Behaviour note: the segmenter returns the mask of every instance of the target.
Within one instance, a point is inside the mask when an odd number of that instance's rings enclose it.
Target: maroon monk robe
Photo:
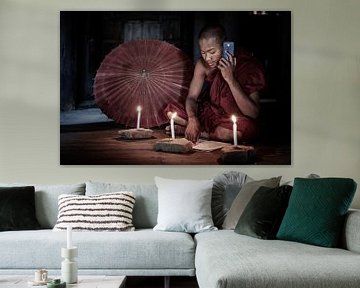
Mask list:
[[[208,89],[204,89],[198,99],[198,117],[202,130],[211,133],[219,126],[232,130],[233,123],[231,119],[231,115],[237,115],[237,130],[243,134],[241,140],[248,140],[257,137],[257,121],[244,115],[238,107],[229,87],[223,78],[219,69],[215,69],[205,80],[209,84]],[[254,92],[259,91],[265,87],[265,80],[263,66],[253,57],[243,49],[239,49],[236,55],[237,64],[235,68],[234,75],[246,95],[249,95]],[[179,103],[170,103],[165,109],[165,113],[172,112],[177,112],[179,117],[188,120],[187,115],[183,104]],[[206,87],[206,82],[204,86]]]

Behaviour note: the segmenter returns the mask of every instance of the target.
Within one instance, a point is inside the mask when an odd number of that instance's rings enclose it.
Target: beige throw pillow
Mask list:
[[[281,176],[277,177],[273,177],[273,178],[254,181],[249,182],[243,185],[233,202],[224,220],[222,227],[228,230],[234,230],[239,219],[250,200],[257,190],[262,186],[272,188],[278,187],[280,182]]]

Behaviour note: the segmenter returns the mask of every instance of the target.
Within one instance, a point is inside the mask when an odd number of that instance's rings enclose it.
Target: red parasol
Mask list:
[[[108,117],[113,119],[116,123],[123,124],[129,127],[136,127],[137,121],[137,107],[140,105],[142,109],[141,114],[141,127],[147,128],[161,125],[170,122],[163,111],[166,106],[169,102],[182,102],[187,95],[189,86],[192,76],[193,65],[189,58],[179,49],[172,45],[166,42],[157,40],[135,40],[120,45],[114,49],[106,56],[97,72],[95,80],[94,89],[95,98],[97,103],[102,110]]]

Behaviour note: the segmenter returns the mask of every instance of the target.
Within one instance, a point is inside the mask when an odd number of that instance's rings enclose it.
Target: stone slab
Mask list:
[[[192,151],[192,146],[193,146],[192,142],[184,138],[178,138],[174,139],[170,138],[166,138],[160,140],[155,143],[154,148],[155,151],[169,152],[172,153],[187,153],[191,151]]]
[[[152,138],[153,134],[153,130],[149,129],[142,128],[136,129],[137,128],[133,129],[119,130],[118,132],[121,138],[127,139],[130,140],[143,139],[147,139]]]
[[[256,158],[256,152],[253,146],[240,145],[234,146],[235,145],[231,146],[230,146],[222,148],[221,151],[220,162],[223,164],[252,164],[255,162]]]

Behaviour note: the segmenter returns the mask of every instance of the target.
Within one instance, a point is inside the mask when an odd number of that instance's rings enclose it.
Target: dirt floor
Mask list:
[[[65,125],[60,125],[60,161],[61,165],[227,165],[231,164],[238,165],[291,165],[291,149],[290,144],[283,144],[267,141],[260,141],[252,143],[238,143],[253,146],[255,150],[255,155],[253,155],[246,161],[241,157],[236,159],[229,157],[225,158],[221,149],[212,152],[196,151],[192,151],[182,154],[177,153],[159,152],[154,150],[155,143],[161,139],[168,138],[163,129],[154,129],[153,137],[149,139],[131,140],[127,140],[119,137],[119,131],[125,128],[111,122],[105,122],[101,123],[96,123]]]

